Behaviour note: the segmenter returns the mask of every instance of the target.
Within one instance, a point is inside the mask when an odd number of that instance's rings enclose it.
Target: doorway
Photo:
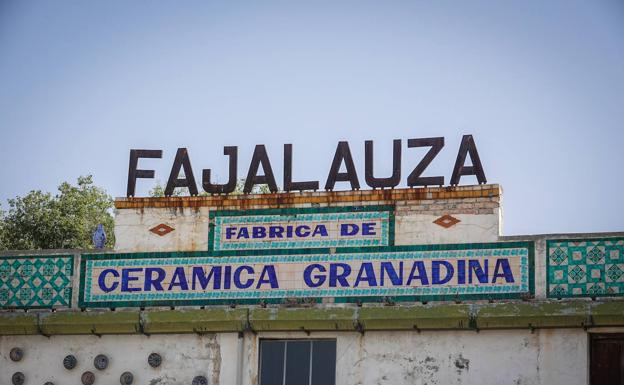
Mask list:
[[[590,385],[624,385],[624,334],[590,334]]]

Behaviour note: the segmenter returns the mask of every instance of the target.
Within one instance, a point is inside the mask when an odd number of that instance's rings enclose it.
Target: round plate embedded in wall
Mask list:
[[[95,368],[99,370],[103,370],[107,368],[109,361],[106,355],[102,354],[100,354],[96,356],[94,360],[94,364]]]

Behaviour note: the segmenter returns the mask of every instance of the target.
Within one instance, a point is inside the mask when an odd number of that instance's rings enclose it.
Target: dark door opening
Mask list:
[[[590,334],[590,385],[624,385],[624,334]]]

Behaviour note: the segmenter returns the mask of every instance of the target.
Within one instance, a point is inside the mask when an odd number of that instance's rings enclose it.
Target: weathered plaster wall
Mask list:
[[[166,251],[185,251],[208,250],[209,214],[209,207],[199,208],[153,208],[131,209],[118,209],[115,218],[116,251],[133,252]],[[161,224],[165,224],[175,229],[169,233],[162,236],[148,230]]]
[[[396,205],[395,216],[396,220],[395,241],[397,245],[418,245],[422,244],[495,242],[501,234],[502,228],[501,188],[497,185],[481,185],[456,187],[452,189],[436,188],[327,192],[235,196],[168,198],[138,198],[118,199],[115,223],[116,251],[124,252],[177,251],[204,251],[208,249],[209,216],[210,210],[322,207],[331,207],[373,205]],[[444,215],[450,215],[460,221],[447,228],[433,222]],[[163,235],[149,231],[160,224],[168,225],[175,230]]]
[[[395,245],[443,244],[456,243],[466,243],[495,242],[501,234],[502,228],[501,217],[502,209],[499,205],[498,197],[485,197],[481,198],[472,198],[437,200],[427,200],[416,202],[399,202],[396,207],[395,214]],[[460,221],[456,224],[447,228],[438,225],[433,222],[444,215],[450,215]]]
[[[26,385],[35,384],[43,384],[48,381],[58,384],[79,384],[82,373],[88,370],[94,373],[96,377],[95,384],[119,384],[120,375],[127,370],[134,374],[134,384],[151,385],[167,385],[190,384],[195,376],[202,375],[206,377],[211,385],[226,384],[235,384],[237,368],[237,333],[223,333],[219,334],[193,335],[189,334],[145,337],[137,335],[129,336],[52,336],[48,338],[41,336],[8,336],[0,337],[0,383],[10,383],[12,374],[18,370],[26,375]],[[109,359],[109,366],[101,371],[94,368],[93,360],[97,354],[105,354]],[[164,358],[160,368],[153,368],[148,365],[147,358],[151,352],[157,352]],[[26,354],[20,362],[12,362],[9,357],[9,350],[16,346],[22,348]],[[70,353],[77,357],[78,365],[72,370],[67,370],[62,366],[63,358]]]
[[[82,372],[89,369],[97,375],[96,384],[117,384],[122,372],[128,370],[135,374],[135,384],[165,385],[190,384],[195,375],[206,375],[210,384],[235,385],[238,377],[239,343],[243,354],[241,384],[257,384],[258,372],[258,345],[261,338],[337,338],[336,383],[341,385],[416,384],[522,384],[526,385],[587,384],[587,333],[581,329],[536,330],[532,333],[527,329],[500,331],[428,331],[345,333],[313,333],[309,336],[301,332],[245,333],[242,341],[236,333],[197,335],[109,336],[56,336],[0,337],[0,371],[3,382],[9,382],[11,374],[18,370],[26,374],[28,384],[50,381],[57,383],[78,383]],[[100,353],[108,355],[111,361],[106,371],[96,371],[93,366],[93,358]],[[11,362],[7,355],[13,346],[21,346],[26,352],[24,359],[18,363]],[[163,355],[163,364],[158,370],[147,366],[147,356],[154,351]],[[62,367],[63,356],[71,353],[79,359],[78,367],[70,372]]]

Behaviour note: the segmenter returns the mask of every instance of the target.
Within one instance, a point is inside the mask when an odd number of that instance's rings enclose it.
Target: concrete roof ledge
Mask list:
[[[589,301],[585,300],[565,300],[561,301],[515,301],[471,304],[441,303],[424,305],[418,303],[387,306],[303,307],[250,307],[197,309],[110,311],[81,312],[77,311],[51,312],[0,312],[0,335],[21,335],[28,334],[55,335],[78,334],[132,334],[240,332],[250,330],[255,332],[272,331],[358,331],[362,332],[378,330],[473,330],[496,329],[580,328],[624,326],[624,300]]]

